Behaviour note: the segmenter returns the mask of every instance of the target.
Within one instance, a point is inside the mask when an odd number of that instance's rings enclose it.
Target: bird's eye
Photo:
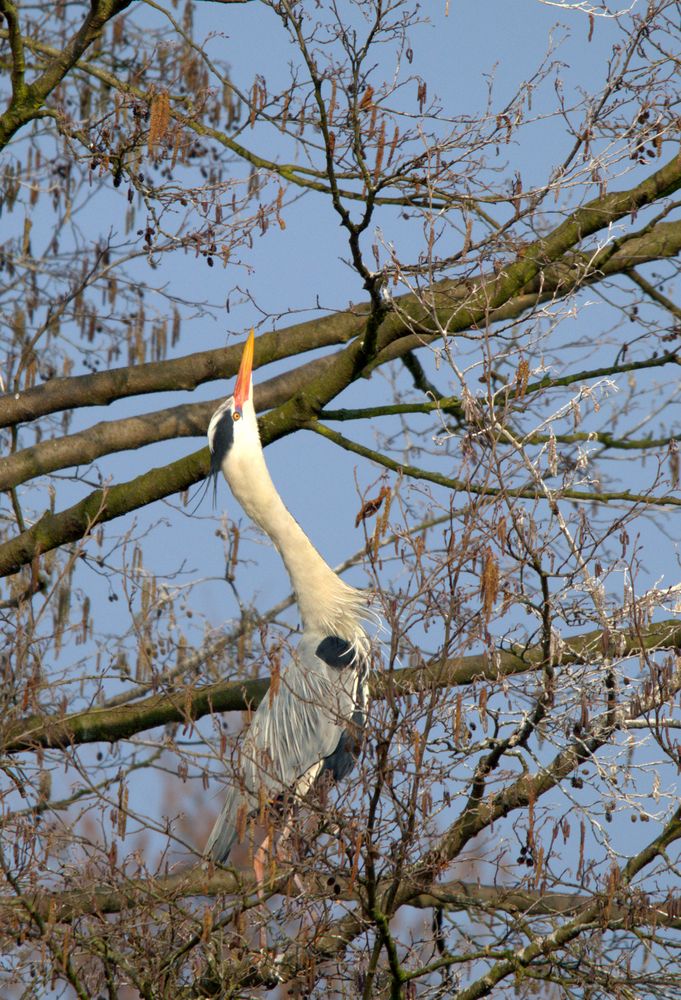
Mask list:
[[[241,415],[238,411],[234,411],[232,415],[233,419],[234,422],[238,421],[241,417]]]

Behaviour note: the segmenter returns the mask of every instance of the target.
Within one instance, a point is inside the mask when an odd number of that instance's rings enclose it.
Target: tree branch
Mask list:
[[[24,48],[17,8],[11,0],[0,0],[0,11],[7,20],[9,38],[12,55],[12,70],[11,74],[12,90],[12,96],[11,105],[19,104],[24,98],[26,93]]]
[[[57,514],[47,512],[30,528],[0,546],[0,576],[10,575],[45,552],[84,537],[97,524],[105,522],[187,488],[205,477],[209,470],[209,449],[205,447],[169,465],[138,476],[134,480],[95,491],[71,507]],[[302,423],[315,417],[319,410],[358,376],[357,361],[363,350],[362,341],[357,339],[335,356],[333,365],[320,366],[320,372],[304,389],[297,392],[285,403],[265,416],[260,423],[263,444],[268,444],[295,431]]]
[[[13,95],[9,106],[0,117],[0,148],[4,148],[16,132],[26,124],[40,115],[42,106],[46,99],[78,61],[86,50],[99,36],[106,23],[129,6],[132,0],[92,0],[89,10],[80,28],[61,51],[56,51],[46,68],[30,85],[26,85],[24,78],[23,47],[25,40],[21,38],[13,4],[6,0],[1,7],[8,18],[9,30],[13,55]]]
[[[231,377],[238,369],[242,346],[234,346],[201,352],[184,357],[68,378],[56,378],[27,390],[0,396],[0,427],[9,426],[65,409],[94,405],[106,405],[116,400],[136,395],[181,389],[189,390],[214,379]],[[621,250],[609,259],[603,270],[584,276],[588,255],[571,255],[561,263],[548,265],[542,274],[490,315],[490,322],[503,321],[518,317],[539,304],[560,297],[566,297],[580,287],[610,275],[625,272],[635,264],[677,255],[681,250],[681,222],[659,224],[649,233],[632,235]],[[256,340],[254,368],[314,349],[349,342],[361,333],[369,313],[369,305],[357,305],[347,311],[262,334]],[[394,312],[384,320],[383,327],[389,329],[390,348],[385,345],[372,367],[422,347],[428,338],[439,335],[432,322],[432,314],[415,294],[393,298]],[[490,273],[476,282],[442,281],[431,290],[432,308],[443,328],[454,334],[473,327],[484,315],[468,308],[471,289],[478,289],[476,297],[484,299],[487,287],[495,278]]]
[[[103,421],[77,433],[42,442],[9,455],[0,461],[0,491],[16,486],[30,479],[53,471],[91,462],[104,455],[132,449],[137,449],[156,442],[184,437],[204,437],[211,415],[224,397],[200,403],[189,403],[114,421]],[[297,392],[303,391],[308,383],[333,364],[333,355],[316,359],[255,386],[254,401],[259,412],[282,404]]]
[[[189,391],[206,382],[231,377],[237,372],[243,350],[243,342],[229,347],[200,352],[170,360],[112,369],[88,375],[56,378],[22,392],[6,394],[0,397],[0,427],[9,426],[60,411],[84,406],[107,405],[115,400],[158,392],[184,390]],[[254,369],[322,347],[349,342],[362,331],[364,309],[337,314],[260,335],[255,344]]]
[[[311,421],[301,426],[327,439],[345,450],[357,454],[397,473],[415,479],[427,481],[444,487],[453,491],[482,496],[500,496],[515,497],[534,500],[546,498],[544,494],[536,490],[525,488],[479,486],[469,481],[451,478],[413,466],[403,464],[347,438],[317,421]],[[612,491],[590,492],[563,488],[555,491],[558,498],[591,503],[604,504],[620,502],[629,503],[640,503],[648,506],[681,507],[681,498],[671,495],[659,497],[648,494],[636,494],[629,491]]]
[[[227,680],[203,687],[183,687],[174,692],[152,695],[132,704],[90,708],[67,715],[40,715],[6,723],[3,735],[3,753],[12,754],[42,748],[54,749],[101,741],[113,742],[172,722],[191,722],[213,713],[254,709],[269,690],[269,678],[252,680]],[[421,691],[430,691],[468,684],[475,680],[494,680],[544,668],[545,652],[542,643],[527,648],[497,649],[492,657],[481,653],[444,660],[439,657],[420,666],[373,674],[371,681],[371,698],[402,697]],[[611,637],[612,648],[623,658],[643,650],[674,649],[681,647],[681,624],[672,619],[651,625],[641,630],[613,630]],[[603,657],[601,629],[564,639],[561,651],[555,658],[553,666],[592,662]]]
[[[537,939],[507,960],[496,963],[488,972],[464,989],[454,994],[455,1000],[475,1000],[488,995],[497,983],[527,966],[541,955],[548,956],[590,928],[593,923],[602,927],[604,920],[604,910],[608,907],[607,892],[599,895],[572,920],[561,924],[553,933]],[[615,883],[623,889],[628,885],[634,875],[663,852],[668,845],[681,837],[681,808],[673,816],[659,836],[618,871],[618,877]],[[606,925],[611,922],[608,916],[605,920]]]
[[[465,290],[466,301],[453,308],[450,295],[452,283],[445,283],[437,289],[434,298],[445,300],[450,332],[495,319],[500,306],[511,299],[573,244],[624,215],[681,187],[681,158],[680,154],[630,191],[609,194],[578,209],[550,234],[534,243],[504,271],[485,280],[472,291]],[[47,514],[30,529],[0,547],[0,575],[10,575],[42,553],[84,536],[96,521],[106,521],[187,488],[206,475],[208,467],[207,449],[126,483],[96,492],[60,514]],[[358,338],[336,357],[333,367],[284,405],[263,419],[264,441],[275,440],[294,431],[317,416],[322,407],[359,375],[357,364],[363,350],[362,341]],[[399,317],[394,310],[384,318],[377,341],[379,361],[389,360],[389,347],[395,339],[401,340],[397,348],[402,354],[414,347],[413,336],[404,337],[405,323],[410,331],[423,320],[428,321],[429,311],[413,295]],[[637,498],[625,493],[601,495],[607,499],[629,502]],[[119,369],[116,377],[125,383],[135,369]],[[238,347],[232,347],[231,363],[236,366]],[[74,403],[64,398],[61,405],[69,409]],[[674,498],[664,498],[664,504],[681,503]],[[574,499],[596,499],[596,495],[586,494]],[[194,365],[194,359],[181,359],[186,364]],[[425,327],[424,334],[432,336],[434,331]],[[72,380],[62,380],[64,391]],[[462,294],[461,286],[454,282],[458,295]],[[264,360],[257,349],[258,364]],[[344,317],[334,317],[342,326]],[[14,394],[15,418],[18,400]],[[681,239],[680,224],[677,235]]]
[[[152,876],[128,881],[124,886],[99,884],[87,888],[63,889],[56,894],[48,890],[26,894],[34,911],[44,919],[51,915],[55,924],[66,923],[88,914],[114,914],[138,908],[147,901],[156,905],[160,898],[167,904],[175,900],[197,896],[238,895],[244,906],[257,897],[258,885],[253,875],[239,873],[230,869],[211,869],[202,862],[160,879]],[[602,893],[591,895],[533,890],[516,887],[454,880],[446,883],[434,883],[427,889],[415,892],[403,904],[419,909],[440,908],[453,912],[484,910],[541,917],[581,913],[595,902],[603,902]],[[310,898],[332,898],[343,901],[355,900],[359,895],[345,872],[334,872],[334,889],[330,888],[327,874],[317,876],[313,872],[300,876]],[[668,897],[663,900],[647,900],[635,910],[638,926],[652,924],[681,929],[678,899]],[[262,889],[263,899],[276,894],[298,894],[301,888],[291,880],[287,864],[278,864],[274,875]],[[616,924],[631,918],[631,907],[613,900],[609,915],[610,922]],[[5,921],[21,907],[20,900],[13,897],[0,897],[0,915]],[[661,847],[665,839],[665,831],[637,857],[642,860]],[[379,896],[386,887],[378,883]]]

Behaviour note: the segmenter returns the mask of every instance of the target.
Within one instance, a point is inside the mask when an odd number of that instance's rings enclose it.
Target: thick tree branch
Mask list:
[[[184,687],[172,693],[156,694],[134,703],[101,708],[95,707],[67,715],[41,715],[6,723],[2,737],[3,753],[12,754],[38,748],[57,748],[102,741],[112,742],[171,722],[189,722],[216,712],[239,711],[255,708],[268,691],[269,678],[253,680],[227,680],[200,688]],[[468,684],[475,680],[493,680],[543,668],[546,659],[543,644],[522,649],[498,649],[493,657],[483,654],[449,658],[442,663],[441,657],[417,667],[377,673],[371,679],[372,698],[401,697],[420,691],[429,691]],[[681,648],[681,625],[673,619],[651,625],[642,630],[613,632],[611,636],[612,649],[622,658],[644,650]],[[602,632],[597,630],[562,640],[563,646],[553,666],[596,661],[603,657]]]
[[[99,522],[113,519],[154,501],[187,489],[206,475],[208,468],[207,449],[160,469],[155,469],[130,482],[111,487],[106,491],[98,491],[60,514],[46,515],[30,529],[0,547],[0,575],[11,575],[39,554],[82,537],[92,526],[96,517]],[[263,436],[266,442],[291,433],[312,417],[357,375],[353,362],[343,364],[344,351],[331,372],[319,380],[318,392],[311,386],[306,398],[298,397],[263,420]],[[138,369],[133,368],[81,377],[87,381],[74,385],[71,379],[59,380],[60,403],[57,408],[73,406],[73,399],[88,393],[94,380],[114,398],[123,389],[123,395],[144,391],[144,371],[140,380],[134,374]],[[423,336],[433,336],[433,330],[426,327],[418,337],[404,335],[404,319],[393,313],[384,319],[379,340],[379,364],[391,359],[391,339],[398,338],[396,356],[423,344]],[[5,420],[11,423],[28,416],[31,406],[42,391],[46,394],[39,412],[50,412],[55,408],[56,398],[48,384],[0,401],[0,415],[5,406]],[[487,292],[492,295],[494,287],[489,288],[475,307],[468,304],[453,309],[449,294],[441,285],[436,297],[448,299],[449,330],[463,329],[482,320],[487,309],[484,303]],[[409,319],[409,330],[428,318],[420,302]],[[669,175],[673,174],[676,184],[680,179],[668,165],[656,182],[670,184]],[[275,349],[271,354],[256,347],[258,365],[274,359]],[[626,193],[634,201],[650,194],[651,188]],[[231,348],[230,368],[236,370],[240,347]],[[184,364],[187,371],[194,366],[194,358],[178,359],[178,374]],[[523,308],[536,304],[537,295],[523,297]],[[608,499],[633,500],[632,495],[612,494]],[[207,352],[203,363],[212,364],[213,352]],[[624,205],[621,199],[616,199],[611,211]],[[517,283],[527,273],[525,269],[512,280]],[[277,336],[271,333],[268,347],[274,345]],[[675,232],[681,243],[681,223]],[[337,322],[343,328],[343,317],[333,317]],[[352,324],[362,323],[353,315]],[[334,375],[337,366],[343,377]],[[673,503],[674,499],[665,498],[663,503]],[[120,383],[118,391],[113,389],[118,379]],[[265,334],[257,343],[267,340]],[[156,366],[140,366],[148,370]]]
[[[237,372],[243,350],[243,342],[229,347],[195,353],[187,356],[164,361],[124,367],[82,376],[56,378],[22,392],[10,393],[0,397],[0,426],[10,426],[52,413],[84,406],[106,405],[118,399],[164,391],[192,390],[205,382],[231,377]],[[362,331],[364,309],[358,309],[259,335],[255,345],[254,368],[258,369],[270,363],[289,358],[313,349],[348,342]]]
[[[106,405],[118,399],[154,392],[188,390],[213,379],[231,377],[238,369],[241,353],[241,344],[169,360],[120,368],[88,375],[54,379],[24,391],[0,396],[0,426],[9,426],[65,409],[94,405]],[[583,285],[602,280],[603,276],[625,272],[637,263],[677,256],[681,250],[681,222],[660,223],[650,232],[632,235],[620,250],[609,259],[602,269],[587,271],[588,255],[570,255],[563,261],[549,265],[518,294],[513,295],[489,315],[489,322],[512,320],[545,301],[567,296]],[[350,310],[260,335],[256,341],[255,368],[317,348],[349,342],[361,332],[369,312],[367,305],[358,305]],[[422,346],[425,338],[437,335],[430,308],[426,308],[417,296],[409,294],[393,299],[395,312],[383,322],[383,329],[389,331],[390,347],[384,346],[376,363],[383,363]],[[496,276],[488,275],[476,282],[446,280],[435,285],[429,294],[433,309],[443,329],[455,333],[471,328],[484,317],[484,311],[470,309],[469,303],[472,293],[484,301]],[[418,338],[411,335],[414,329],[419,331]]]
[[[77,433],[45,441],[9,455],[0,461],[0,491],[53,471],[91,462],[104,455],[143,447],[152,443],[186,437],[204,437],[211,416],[218,404],[224,400],[223,396],[217,399],[200,403],[189,403],[114,421],[103,421]],[[259,412],[282,404],[297,392],[303,391],[308,383],[333,364],[333,355],[317,359],[254,386],[254,402]]]
[[[602,282],[604,278],[625,274],[630,268],[652,261],[677,257],[681,251],[681,221],[657,223],[653,228],[646,228],[627,237],[616,250],[596,267],[592,253],[567,252],[563,258],[549,264],[517,294],[513,296],[504,304],[490,311],[485,318],[486,325],[513,320],[542,304],[566,298],[582,288]],[[488,275],[476,282],[443,281],[431,288],[432,313],[419,324],[418,317],[407,308],[402,309],[402,298],[394,299],[397,310],[408,318],[406,324],[412,332],[391,344],[378,354],[374,366],[401,357],[409,351],[422,347],[429,338],[438,333],[432,321],[433,312],[441,328],[452,334],[474,327],[478,321],[466,311],[471,289],[482,286],[490,279]]]
[[[197,896],[239,895],[243,901],[256,896],[257,884],[254,877],[227,869],[208,870],[205,864],[199,864],[165,877],[130,880],[125,886],[94,885],[88,888],[64,889],[57,893],[47,891],[31,894],[30,901],[36,912],[45,919],[51,912],[55,923],[66,923],[88,914],[114,914],[136,909],[149,901],[155,905],[160,897],[168,904],[175,900]],[[455,880],[445,883],[434,883],[429,889],[410,896],[408,905],[417,909],[440,908],[453,912],[482,910],[541,917],[579,913],[603,898],[600,894],[592,895],[533,890],[516,887]],[[635,912],[637,926],[655,925],[681,929],[678,899],[668,898],[641,902]],[[357,891],[350,885],[347,875],[338,872],[333,880],[338,889],[329,889],[328,876],[315,878],[314,874],[301,877],[311,898],[328,898],[332,892],[336,900],[350,901],[357,898]],[[264,895],[299,893],[299,888],[290,878],[285,864],[268,884]],[[632,907],[613,901],[608,918],[614,924],[632,917]],[[0,914],[5,921],[21,908],[19,899],[0,896]]]
[[[104,455],[139,448],[164,440],[204,436],[211,414],[223,397],[212,401],[184,404],[115,421],[103,421],[77,433],[44,441],[11,454],[0,460],[0,490],[5,490],[49,472],[89,463]],[[303,391],[309,381],[334,363],[334,355],[326,355],[257,385],[254,390],[256,409],[260,412],[282,404],[296,392]],[[413,413],[444,412],[463,422],[464,416],[460,400],[455,397],[442,397],[436,402],[396,404],[359,409],[321,410],[320,419],[340,421],[372,419],[376,417]],[[681,363],[679,355],[671,353],[659,357],[582,371],[562,377],[546,377],[527,386],[522,397],[547,389],[581,383],[587,380]],[[559,435],[556,439],[569,442],[596,441],[608,448],[632,450],[665,446],[672,440],[681,439],[681,435],[658,439],[620,440],[607,433],[583,432],[567,436]],[[504,405],[519,393],[512,387],[501,398]],[[348,441],[343,447],[353,447]]]
[[[438,907],[450,911],[492,910],[512,914],[525,914],[531,917],[542,917],[575,914],[593,904],[594,896],[585,894],[534,890],[504,886],[452,881],[444,884],[435,883],[430,890],[411,897],[408,905],[418,908]],[[656,901],[648,900],[636,910],[636,918],[641,924],[658,922],[662,925],[681,929],[681,917],[677,899],[667,899]],[[632,916],[632,908],[615,902],[611,907],[610,918],[613,922],[623,921]]]
[[[11,73],[12,91],[12,97],[10,107],[15,104],[19,104],[24,98],[26,93],[24,47],[18,13],[16,6],[11,0],[0,0],[0,11],[7,20],[9,38],[12,56],[12,69]]]
[[[97,490],[66,510],[56,514],[47,512],[32,527],[0,546],[0,576],[12,574],[47,551],[84,537],[97,524],[105,522],[187,488],[205,477],[209,470],[209,453],[207,447],[162,468],[146,473],[129,482]],[[295,431],[302,423],[315,417],[318,411],[358,376],[357,364],[363,350],[362,341],[357,339],[335,357],[332,366],[322,366],[316,377],[302,390],[297,392],[284,404],[266,415],[261,422],[261,437],[265,445]]]

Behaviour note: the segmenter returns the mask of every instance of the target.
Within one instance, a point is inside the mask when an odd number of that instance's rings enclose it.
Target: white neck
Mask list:
[[[288,510],[276,490],[267,469],[259,440],[255,443],[249,434],[248,447],[232,447],[223,464],[223,472],[232,492],[244,510],[268,535],[281,554],[295,592],[304,629],[318,631],[325,634],[335,634],[353,643],[365,635],[362,629],[358,637],[358,617],[362,615],[364,604],[361,593],[342,582],[320,555]]]

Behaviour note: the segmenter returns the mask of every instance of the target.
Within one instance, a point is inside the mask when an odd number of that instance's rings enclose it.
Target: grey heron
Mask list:
[[[278,689],[259,703],[241,746],[234,780],[206,845],[205,854],[218,862],[225,862],[239,833],[242,837],[247,820],[263,810],[263,803],[271,808],[303,796],[325,770],[340,780],[353,769],[358,732],[365,723],[368,690],[369,642],[363,623],[367,617],[365,594],[343,582],[313,546],[276,491],[265,462],[253,401],[252,380],[254,337],[252,330],[245,346],[233,395],[226,399],[213,414],[208,430],[212,474],[215,478],[221,470],[234,496],[249,517],[266,532],[280,553],[292,583],[302,623],[302,635],[292,658],[281,671]],[[254,860],[257,880],[262,881],[266,837]]]

